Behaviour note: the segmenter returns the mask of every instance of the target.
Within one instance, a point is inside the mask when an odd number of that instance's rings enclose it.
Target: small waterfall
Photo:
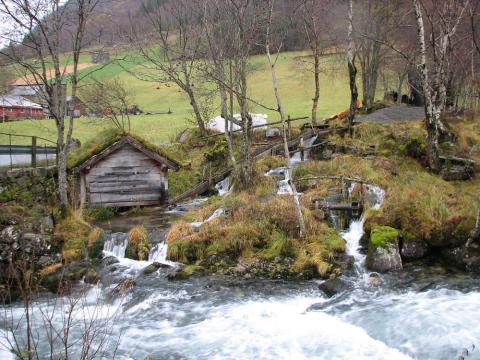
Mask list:
[[[140,269],[146,266],[150,263],[156,262],[164,264],[174,264],[167,260],[168,245],[165,241],[158,243],[152,247],[149,253],[148,261],[139,261],[125,258],[125,254],[128,243],[128,234],[124,233],[113,233],[107,241],[105,241],[103,252],[104,257],[113,256],[120,260],[121,263],[133,269]]]
[[[189,224],[193,227],[191,228],[196,231],[197,230],[203,225],[210,222],[226,213],[224,208],[220,208],[216,210],[215,210],[213,214],[207,219],[205,221],[199,222],[194,222]]]
[[[105,256],[114,256],[120,259],[125,258],[125,253],[128,243],[128,235],[124,233],[113,233],[108,240],[105,241],[104,246],[103,252]]]
[[[219,195],[223,197],[228,195],[231,193],[232,189],[231,185],[231,181],[230,177],[228,177],[226,178],[215,185],[215,187],[217,190]]]
[[[357,273],[361,273],[364,266],[366,256],[360,252],[360,241],[364,233],[364,227],[365,219],[364,215],[359,219],[351,222],[347,231],[341,233],[341,235],[346,242],[346,249],[347,255],[353,256],[355,262],[355,266]]]
[[[168,245],[166,242],[162,242],[157,244],[150,250],[148,262],[153,262],[166,263],[167,261],[167,257]]]
[[[309,149],[314,143],[317,139],[318,136],[312,136],[314,137],[308,139],[304,141],[304,146],[306,150],[304,152],[304,159],[303,163],[309,160],[311,150]],[[300,151],[296,151],[290,159],[290,164],[293,166],[297,165],[301,163],[302,163]]]
[[[356,272],[360,274],[364,272],[364,264],[366,256],[360,252],[360,241],[364,234],[365,214],[362,214],[361,218],[353,221],[350,224],[348,230],[341,233],[342,236],[346,242],[347,246],[347,255],[354,256]],[[380,209],[386,194],[385,190],[377,186],[367,184],[365,186],[367,191],[366,196],[366,201],[372,208],[376,210]],[[349,194],[351,195],[356,184],[355,182],[349,187]]]
[[[278,185],[278,189],[277,194],[280,195],[291,195],[293,194],[293,190],[290,185],[290,181],[288,169],[285,167],[279,167],[281,168],[276,168],[269,171],[264,175],[266,176],[283,177],[283,179],[279,180],[277,184]]]

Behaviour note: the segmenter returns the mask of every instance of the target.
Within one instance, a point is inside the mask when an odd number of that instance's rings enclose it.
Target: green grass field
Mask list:
[[[128,72],[136,72],[136,64],[125,62],[120,64],[116,63],[103,68],[98,66],[84,70],[87,79],[93,77],[99,80],[117,77],[123,81],[132,92],[140,108],[146,112],[165,112],[171,108],[173,115],[145,115],[132,117],[132,131],[154,143],[164,143],[186,126],[192,126],[190,105],[185,95],[174,84],[163,84],[141,81]],[[305,63],[308,59],[305,52],[289,52],[280,54],[277,64],[280,92],[286,113],[293,117],[302,116],[310,116],[313,92],[313,74],[306,69]],[[348,107],[349,95],[347,72],[343,57],[334,55],[323,58],[321,82],[321,95],[318,113],[320,118],[342,111]],[[250,91],[249,97],[271,108],[276,108],[269,69],[266,57],[259,55],[251,58]],[[0,124],[0,132],[39,136],[49,139],[55,140],[55,126],[53,120],[26,120]],[[75,123],[74,137],[83,142],[93,137],[105,128],[111,126],[107,120],[97,119],[77,119]],[[251,103],[251,112],[268,114],[271,122],[278,120],[278,114]],[[216,98],[204,100],[208,105],[212,117],[219,115],[219,104]],[[14,144],[29,143],[29,138],[12,138]],[[8,144],[8,137],[0,135],[0,144]],[[203,86],[196,83],[197,87],[207,88],[212,85]],[[86,75],[94,70],[91,75]]]

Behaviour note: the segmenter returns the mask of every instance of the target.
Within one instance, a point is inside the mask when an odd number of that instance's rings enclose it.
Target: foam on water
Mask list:
[[[404,360],[411,358],[369,336],[365,330],[322,312],[307,312],[303,311],[313,302],[318,301],[318,297],[300,296],[292,298],[256,300],[239,303],[230,303],[215,307],[198,305],[194,312],[203,313],[202,318],[186,326],[180,326],[185,313],[180,313],[180,318],[152,320],[143,319],[149,323],[140,334],[138,327],[127,327],[120,348],[120,355],[130,349],[139,347],[133,339],[143,338],[141,350],[131,358],[141,358],[149,354],[166,356],[175,354],[178,358],[207,359],[380,359]],[[150,311],[164,301],[164,297],[155,294],[145,301],[147,308],[138,306],[127,313],[130,318],[142,316],[146,309]]]

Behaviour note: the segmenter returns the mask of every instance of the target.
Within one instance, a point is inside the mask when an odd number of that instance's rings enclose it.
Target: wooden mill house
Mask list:
[[[176,161],[170,158],[159,148],[146,145],[132,136],[125,135],[97,154],[90,157],[75,169],[79,177],[79,190],[81,207],[101,206],[106,207],[130,207],[162,204],[167,199],[168,185],[168,170],[177,170],[181,167]]]

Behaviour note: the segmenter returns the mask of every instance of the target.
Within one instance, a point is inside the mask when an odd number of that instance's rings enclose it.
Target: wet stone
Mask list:
[[[328,280],[324,282],[319,285],[319,289],[324,292],[327,297],[331,297],[349,290],[353,288],[352,284],[340,278],[337,278],[332,280]]]
[[[104,266],[108,266],[119,263],[119,261],[116,257],[112,256],[107,256],[109,257],[105,257],[102,261],[102,263]]]

